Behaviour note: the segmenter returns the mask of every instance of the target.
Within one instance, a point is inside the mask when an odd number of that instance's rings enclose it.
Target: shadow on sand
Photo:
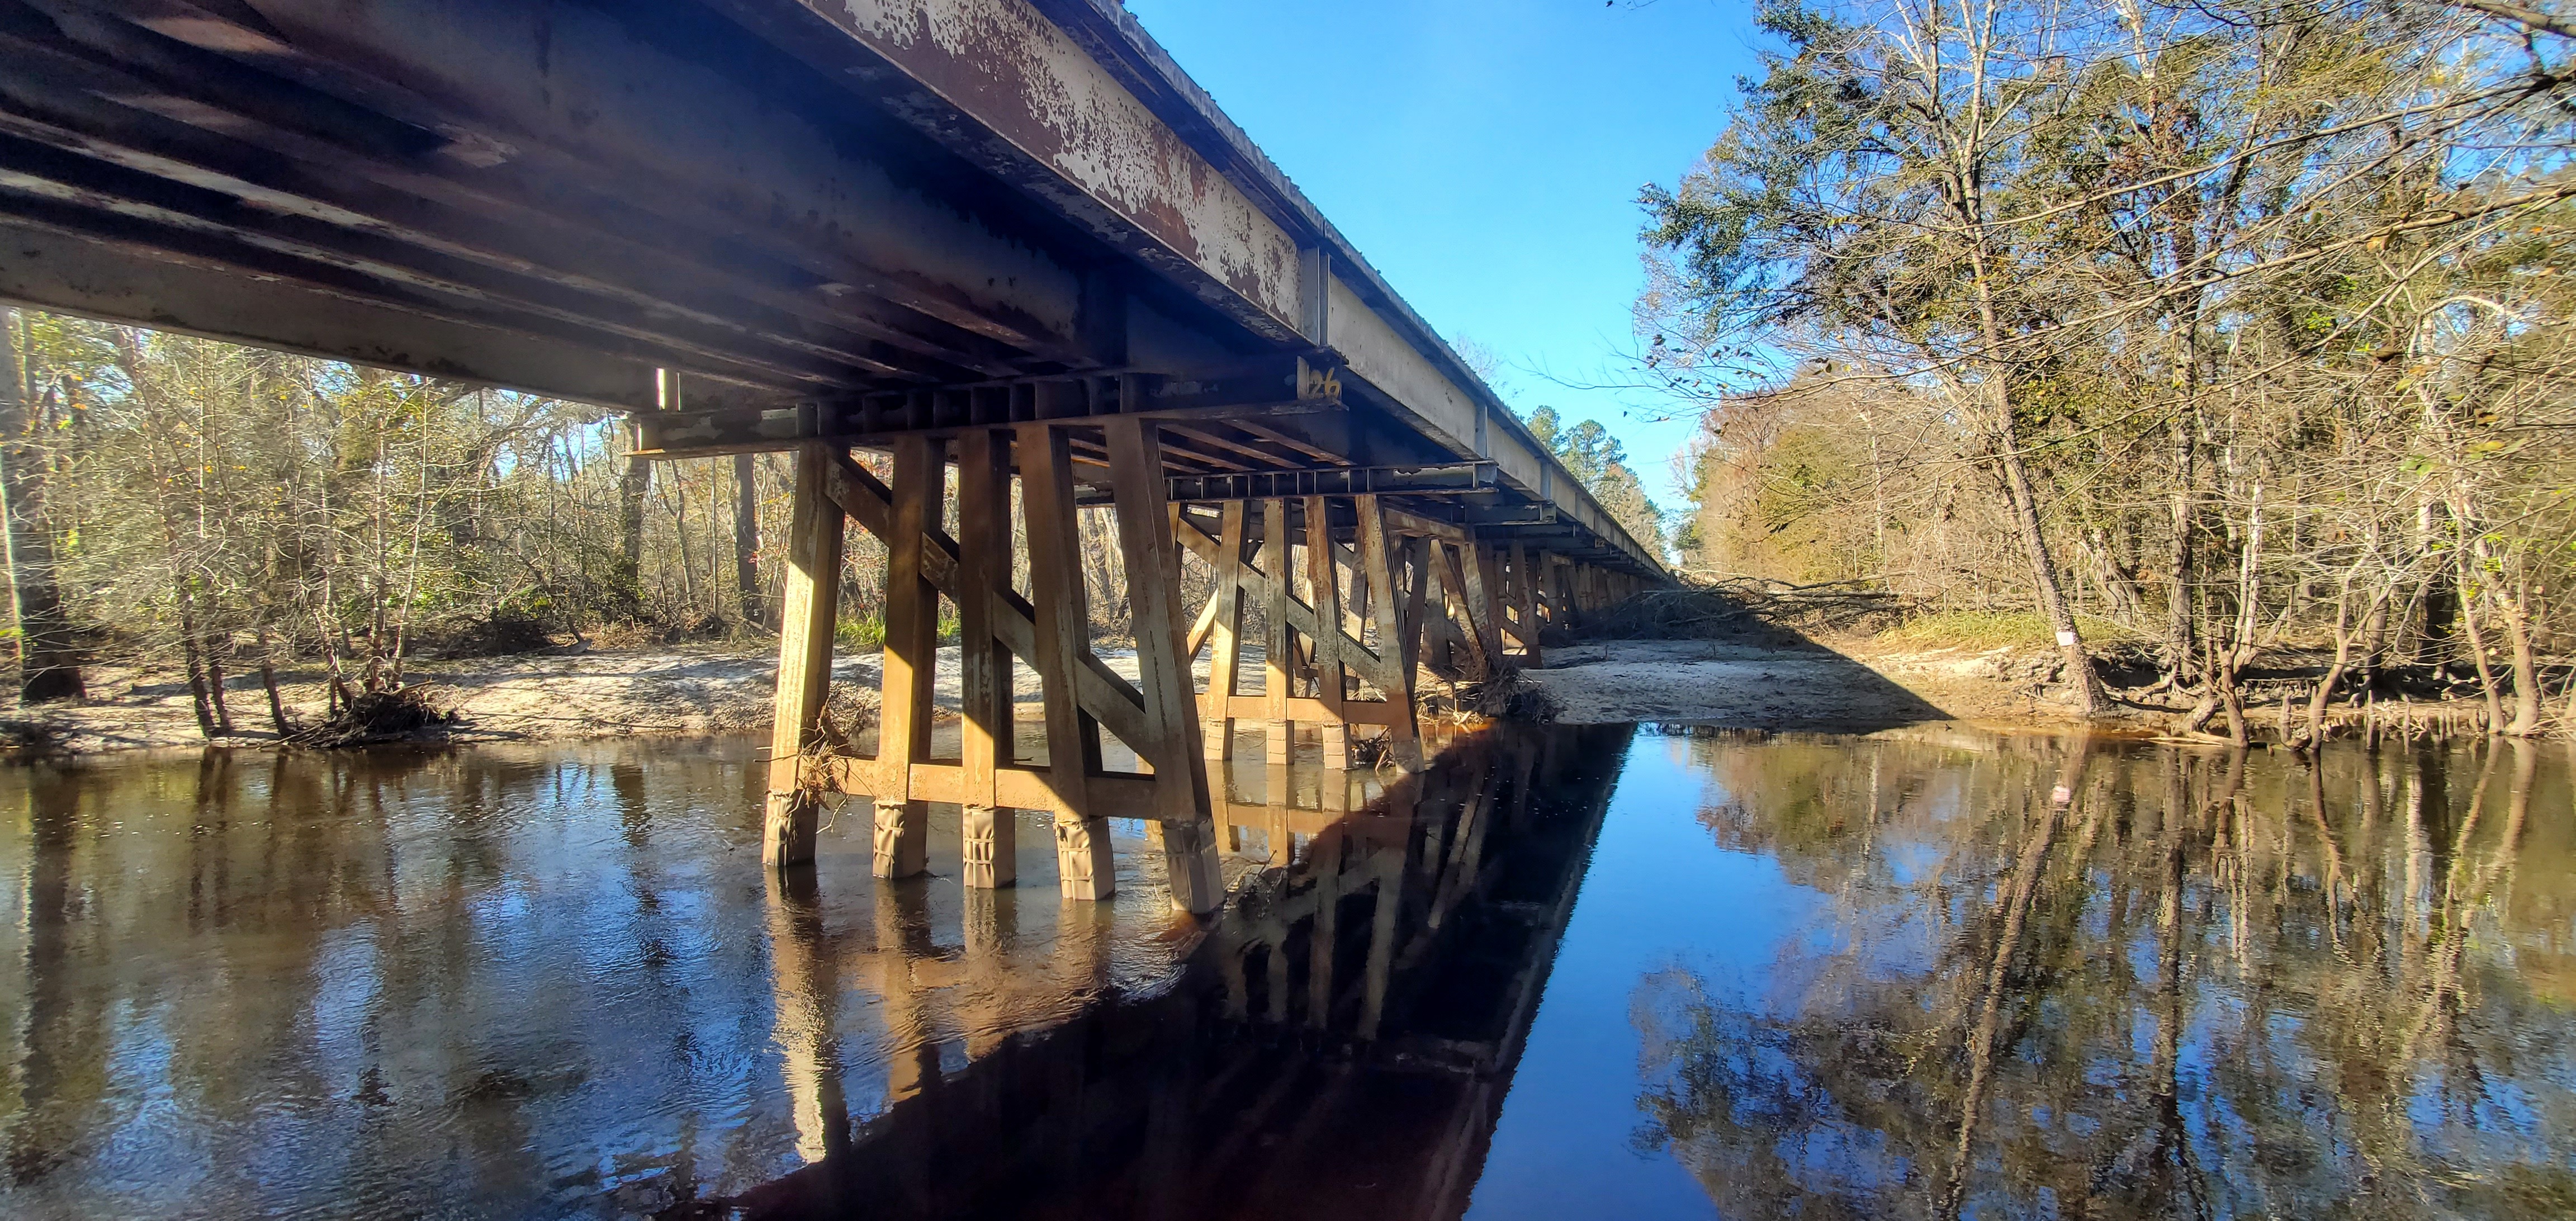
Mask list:
[[[1586,617],[1570,631],[1550,631],[1545,642],[1545,668],[1522,673],[1545,694],[1560,723],[1666,722],[1732,728],[1846,732],[1867,732],[1955,718],[1953,714],[1783,620],[1825,629],[1854,626],[1873,611],[1865,599],[1841,614],[1811,606],[1788,608],[1727,589],[1655,590]]]

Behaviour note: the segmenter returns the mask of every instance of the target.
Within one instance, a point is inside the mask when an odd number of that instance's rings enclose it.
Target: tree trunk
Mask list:
[[[209,628],[205,637],[203,649],[208,699],[218,732],[229,737],[236,731],[226,702],[225,689],[226,676],[222,656],[228,642],[224,638],[226,634]]]
[[[678,619],[684,626],[689,624],[696,609],[695,567],[690,548],[685,493],[685,483],[676,478],[667,485],[672,506],[675,539],[680,553],[681,609]],[[711,592],[710,607],[720,609],[720,599]]]
[[[2250,742],[2250,731],[2244,713],[2242,692],[2237,688],[2237,670],[2231,659],[2222,663],[2215,674],[2214,681],[2221,707],[2228,720],[2230,742],[2239,747],[2247,746]]]
[[[2136,631],[2145,621],[2146,612],[2141,592],[2130,572],[2120,561],[2107,534],[2099,528],[2089,528],[2079,544],[2080,553],[2104,597],[2107,616],[2124,627]]]
[[[260,650],[259,671],[274,729],[281,742],[291,733],[274,668],[274,657],[269,634],[264,627],[257,632],[257,640]]]
[[[2105,712],[2103,693],[2093,670],[2049,549],[2025,467],[2008,434],[1996,453],[2007,488],[2016,529],[2032,571],[2035,598],[2052,628],[2066,664],[2069,681],[2076,684],[2080,709],[2088,718]]]
[[[2465,631],[2487,714],[2487,731],[2490,736],[2503,733],[2505,722],[2499,691],[2487,653],[2488,649],[2480,623],[2474,597],[2469,594],[2470,583],[2461,579],[2456,586],[2460,593],[2457,605],[2460,625]]]
[[[2172,730],[2179,733],[2198,733],[2218,711],[2220,703],[2218,692],[2213,687],[2204,693],[2195,705],[2171,722]]]
[[[2179,691],[2193,679],[2194,640],[2191,596],[2193,559],[2192,536],[2196,514],[2194,442],[2188,417],[2174,421],[2174,487],[2170,500],[2171,557],[2167,574],[2167,619],[2166,642],[2167,661],[2175,688]]]
[[[733,518],[735,578],[741,617],[746,624],[761,625],[765,622],[762,596],[757,567],[759,546],[757,512],[758,504],[755,455],[744,453],[735,455],[733,465],[735,498]]]
[[[179,637],[195,716],[200,727],[202,736],[210,740],[219,735],[219,728],[213,714],[191,597],[183,585],[177,592],[177,603],[180,619]]]
[[[2560,719],[2560,735],[2570,743],[2571,763],[2576,763],[2576,677],[2571,677],[2563,693],[2565,702]]]
[[[2413,660],[2416,665],[2438,668],[2445,666],[2452,660],[2455,652],[2454,632],[2462,610],[2459,586],[2448,571],[2438,570],[2426,578]]]
[[[2392,615],[2392,605],[2397,596],[2397,583],[2391,577],[2380,591],[2376,605],[2366,624],[2363,649],[2359,657],[2357,679],[2360,691],[2366,696],[2375,695],[2378,690],[2388,651],[2388,630]]]
[[[630,456],[620,481],[620,561],[612,577],[612,598],[626,617],[640,620],[644,610],[641,570],[647,500],[652,481],[652,463],[646,458]],[[665,368],[655,370],[655,411],[678,411],[685,406],[681,377],[677,371]]]
[[[2348,578],[2340,589],[2335,627],[2335,656],[2326,674],[2311,695],[2306,713],[2306,723],[2302,737],[2293,743],[2284,734],[2285,742],[2297,750],[2319,745],[2325,740],[2324,715],[2334,691],[2350,668],[2357,634],[2351,619],[2351,582]]]
[[[2504,732],[2517,737],[2529,737],[2539,733],[2542,722],[2542,693],[2530,623],[2532,616],[2529,578],[2525,576],[2519,582],[2510,601],[2500,596],[2496,599],[2506,628],[2510,647],[2514,689],[2514,714]]]
[[[1973,172],[1962,172],[1955,183],[1956,199],[1961,219],[1976,232],[1969,247],[1984,351],[1982,393],[1989,398],[1991,444],[2005,484],[2016,529],[2032,570],[2034,596],[2042,613],[2047,617],[2065,660],[2069,678],[2076,686],[2080,711],[2089,719],[2105,713],[2104,698],[2051,556],[2027,471],[2019,451],[2014,408],[2007,385],[2009,370],[2002,359],[2003,335],[1994,304],[1985,241],[1981,182]]]
[[[86,695],[74,636],[56,584],[52,536],[44,505],[44,465],[31,439],[31,382],[20,358],[29,332],[19,311],[9,310],[0,319],[8,333],[0,342],[0,507],[5,507],[5,555],[13,589],[20,658],[19,694],[23,703],[82,699]]]
[[[612,598],[626,617],[640,617],[643,609],[641,578],[646,501],[651,485],[652,464],[647,458],[630,457],[620,482],[620,558],[612,577]]]
[[[326,685],[326,719],[335,718],[353,702],[342,661],[343,651],[330,621],[317,610],[315,614],[319,638],[323,651],[328,681]],[[326,584],[325,593],[327,603],[328,588]]]

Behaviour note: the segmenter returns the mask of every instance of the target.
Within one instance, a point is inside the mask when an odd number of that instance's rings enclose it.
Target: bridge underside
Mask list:
[[[1468,677],[1535,660],[1545,625],[1665,576],[1652,549],[1631,539],[1114,3],[1088,0],[0,0],[0,300],[611,406],[635,413],[639,451],[661,458],[793,449],[800,471],[782,660],[771,860],[808,854],[814,793],[832,787],[879,797],[882,868],[918,868],[920,802],[1057,811],[1070,890],[1107,886],[1100,816],[1146,812],[1163,828],[1179,901],[1209,909],[1207,756],[1232,750],[1232,726],[1260,726],[1280,752],[1294,725],[1316,725],[1339,762],[1354,731],[1400,764],[1416,761],[1422,673]],[[844,521],[855,516],[894,556],[881,751],[863,761],[834,746],[823,716]],[[1126,563],[1140,677],[1114,676],[1088,649],[1071,522],[1082,506],[1110,507]],[[927,690],[940,597],[955,605],[967,639],[964,757],[930,759]],[[1008,676],[1016,659],[1042,676],[1047,766],[1012,759]],[[1151,779],[1098,769],[1102,730],[1139,755]],[[1195,609],[1180,599],[1182,557],[1212,573],[1216,594]],[[1243,662],[1245,614],[1265,625],[1258,695]],[[849,457],[860,449],[892,456],[882,480]],[[1016,479],[1025,524],[1005,507]]]

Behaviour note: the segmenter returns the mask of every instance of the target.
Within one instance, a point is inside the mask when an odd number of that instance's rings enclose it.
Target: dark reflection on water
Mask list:
[[[1020,888],[987,895],[957,885],[954,811],[933,816],[935,877],[874,884],[861,804],[811,871],[772,876],[757,865],[758,743],[613,744],[274,758],[246,753],[0,772],[0,1215],[1328,1217],[2570,1216],[2576,1202],[2576,818],[2561,746],[2256,757],[1929,730],[1857,738],[1643,736],[1601,729],[1509,732],[1461,741],[1422,778],[1236,769],[1222,844],[1237,899],[1208,926],[1171,914],[1140,826],[1121,823],[1118,901],[1060,902],[1044,824],[1023,826]]]
[[[1100,1003],[1061,1027],[1001,1044],[859,1125],[819,1165],[725,1203],[754,1218],[829,1217],[1172,1218],[1455,1217],[1465,1208],[1631,733],[1623,728],[1499,732],[1457,743],[1428,774],[1391,783],[1349,814],[1238,801],[1231,838],[1244,866],[1234,900],[1167,987]],[[1304,789],[1256,767],[1237,770],[1237,795]]]

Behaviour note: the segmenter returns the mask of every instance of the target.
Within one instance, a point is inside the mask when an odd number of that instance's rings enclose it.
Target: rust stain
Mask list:
[[[931,88],[1191,263],[1284,323],[1296,318],[1297,258],[1293,239],[1064,34],[1023,0],[837,0],[836,22]],[[819,9],[835,0],[807,0]]]

